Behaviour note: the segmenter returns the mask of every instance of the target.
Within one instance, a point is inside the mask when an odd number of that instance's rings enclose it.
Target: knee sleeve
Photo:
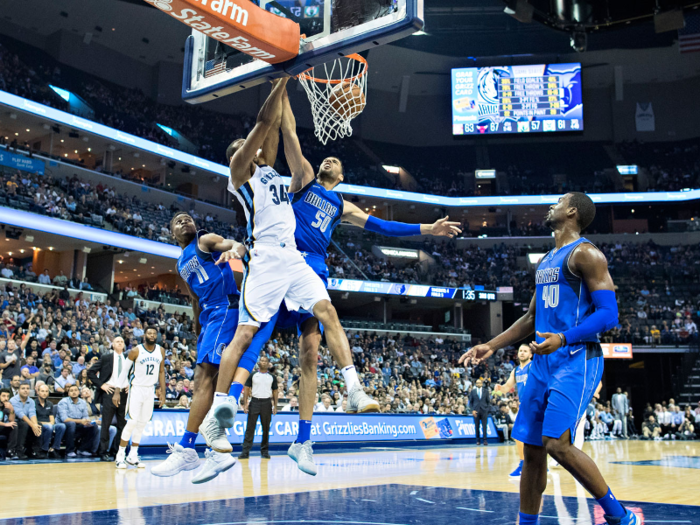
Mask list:
[[[147,424],[147,422],[137,422],[135,425],[132,436],[132,443],[140,443],[143,432],[144,431]]]
[[[121,440],[129,442],[135,429],[137,422],[132,419],[128,419],[126,424],[122,431]]]
[[[251,350],[252,345],[248,348],[240,359],[239,362],[238,367],[246,370],[251,373],[253,369],[257,362],[258,358],[259,351]]]

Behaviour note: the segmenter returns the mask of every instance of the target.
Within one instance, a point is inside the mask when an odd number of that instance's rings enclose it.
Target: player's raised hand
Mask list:
[[[554,333],[544,333],[536,332],[538,336],[545,339],[542,343],[530,342],[530,348],[534,354],[547,355],[552,353],[562,346],[562,341],[559,335]]]
[[[218,265],[223,264],[231,260],[236,259],[241,259],[245,256],[246,250],[245,245],[238,243],[237,242],[232,249],[222,253],[218,259],[215,264]]]
[[[435,236],[447,236],[451,238],[455,237],[463,231],[459,228],[460,224],[459,222],[449,221],[449,216],[439,219],[434,223],[430,227],[429,234]]]
[[[471,348],[465,353],[460,357],[459,362],[460,364],[464,363],[466,365],[470,364],[476,365],[493,354],[494,350],[487,344],[481,344],[475,346]]]

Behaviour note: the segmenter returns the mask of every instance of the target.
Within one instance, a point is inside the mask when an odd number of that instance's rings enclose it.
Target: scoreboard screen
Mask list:
[[[550,64],[452,69],[451,75],[453,130],[454,135],[583,131],[583,119],[581,73],[581,63]]]

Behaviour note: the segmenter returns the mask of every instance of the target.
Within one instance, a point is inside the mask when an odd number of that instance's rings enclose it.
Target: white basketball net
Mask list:
[[[361,113],[366,104],[366,98],[367,62],[360,55],[352,54],[312,68],[299,75],[298,79],[306,92],[310,102],[316,137],[324,145],[330,140],[347,137],[352,134],[351,120]]]

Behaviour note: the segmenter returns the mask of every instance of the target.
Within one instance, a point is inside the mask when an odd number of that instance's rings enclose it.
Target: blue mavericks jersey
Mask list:
[[[238,303],[233,296],[239,295],[233,272],[229,264],[218,265],[214,264],[221,254],[217,252],[208,253],[201,250],[198,245],[199,238],[209,232],[200,230],[193,241],[183,251],[177,263],[177,269],[180,275],[186,282],[193,294],[197,296],[202,311],[212,307],[228,305]]]
[[[522,393],[522,389],[525,385],[527,381],[529,370],[532,364],[532,359],[528,364],[523,367],[517,366],[515,370],[515,374],[516,386],[519,398],[521,398]]]
[[[580,238],[576,241],[564,246],[558,250],[553,250],[546,254],[539,266],[536,273],[536,309],[535,330],[541,332],[560,333],[579,325],[596,310],[591,295],[584,281],[569,270],[568,260],[576,247],[583,243],[592,243],[584,238]],[[598,342],[596,335],[589,340],[592,342]],[[538,336],[537,341],[542,343],[543,339]]]
[[[334,229],[340,222],[344,209],[344,201],[341,194],[326,189],[314,179],[299,191],[293,194],[292,205],[296,220],[295,241],[298,249],[315,272],[324,279],[327,285],[328,271],[325,262],[327,251]]]
[[[295,242],[299,251],[326,258],[333,231],[340,221],[344,208],[344,203],[342,195],[334,191],[327,190],[314,179],[299,191],[293,194],[292,205],[296,220]]]

